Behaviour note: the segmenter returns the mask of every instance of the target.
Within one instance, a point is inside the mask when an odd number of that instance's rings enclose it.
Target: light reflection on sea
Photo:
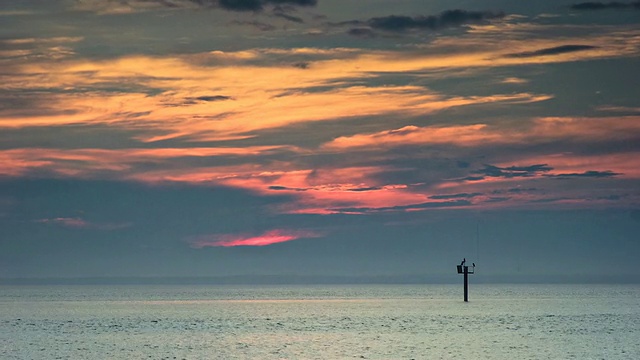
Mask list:
[[[0,359],[129,359],[133,358],[204,359],[448,359],[564,359],[573,358],[606,359],[632,359],[639,353],[640,287],[636,285],[471,285],[470,303],[463,303],[460,285],[253,286],[2,286],[0,298]]]

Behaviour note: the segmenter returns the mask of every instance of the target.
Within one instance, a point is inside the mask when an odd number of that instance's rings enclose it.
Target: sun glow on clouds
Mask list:
[[[191,243],[191,247],[199,249],[206,247],[225,247],[248,246],[266,246],[274,244],[296,240],[303,238],[315,238],[323,236],[322,234],[310,231],[296,230],[277,229],[267,231],[259,235],[235,234],[200,236],[188,241]]]
[[[417,86],[349,86],[347,80],[356,85],[356,79],[370,79],[381,73],[389,74],[447,68],[488,67],[544,61],[566,61],[601,56],[614,56],[630,49],[622,39],[609,39],[616,34],[609,34],[607,39],[614,45],[547,56],[504,57],[503,49],[512,47],[501,44],[489,44],[482,49],[468,48],[466,52],[436,51],[439,47],[450,49],[453,45],[440,38],[432,49],[405,51],[391,51],[336,48],[332,49],[299,48],[287,49],[252,49],[229,52],[216,51],[171,57],[129,56],[106,60],[69,59],[52,62],[41,60],[11,65],[14,73],[3,77],[3,89],[59,89],[39,94],[29,117],[11,110],[0,111],[0,127],[60,126],[66,124],[105,124],[127,128],[140,128],[144,125],[153,126],[155,133],[137,136],[141,141],[150,142],[181,137],[198,141],[222,140],[246,138],[248,133],[310,121],[334,121],[341,118],[397,113],[412,115],[429,113],[458,106],[496,102],[531,102],[549,99],[550,95],[526,94],[467,97],[445,96]],[[294,67],[301,57],[312,59],[305,68]],[[538,47],[551,48],[559,44],[540,39]],[[221,101],[192,101],[198,98],[211,98],[212,91]],[[464,39],[456,38],[455,49],[463,49]],[[596,45],[605,40],[596,38],[590,42]],[[112,91],[114,84],[122,89]]]
[[[451,153],[451,158],[473,158],[479,150],[567,143],[591,144],[597,142],[637,140],[640,129],[639,117],[519,117],[515,121],[459,118],[451,111],[447,122],[432,123],[429,115],[480,105],[487,108],[494,104],[517,111],[517,104],[534,104],[555,98],[553,94],[528,92],[530,74],[511,74],[511,67],[638,55],[640,32],[634,28],[604,27],[597,31],[566,25],[552,29],[564,36],[548,36],[549,26],[526,23],[521,17],[507,17],[504,22],[469,26],[463,34],[433,36],[433,40],[390,49],[327,47],[248,48],[231,51],[208,49],[183,54],[118,56],[103,59],[62,52],[56,58],[38,56],[29,46],[36,44],[71,46],[85,39],[81,37],[33,38],[0,40],[12,52],[27,54],[20,60],[2,59],[11,71],[2,72],[1,100],[26,106],[0,106],[0,129],[22,130],[70,125],[106,127],[129,134],[128,148],[107,149],[26,147],[0,149],[0,176],[24,176],[39,174],[84,178],[103,176],[119,180],[134,180],[148,183],[177,182],[239,188],[261,196],[284,195],[294,200],[277,208],[281,212],[327,214],[360,208],[411,211],[438,205],[433,197],[441,189],[455,189],[454,193],[472,193],[473,189],[502,183],[549,180],[541,174],[515,178],[487,176],[473,181],[473,175],[456,168],[454,175],[418,169],[433,159],[402,153],[402,165],[396,165],[393,152],[419,148]],[[545,175],[594,174],[588,171],[611,171],[621,178],[637,178],[638,160],[627,154],[564,154],[555,158],[533,152],[491,158],[492,165],[507,167],[517,164],[549,164],[554,170]],[[462,72],[469,77],[504,66],[481,95],[460,95],[433,91],[428,80]],[[330,123],[335,134],[317,138],[315,145],[290,145],[286,130],[323,123]],[[287,239],[296,235],[270,232],[253,239]],[[498,205],[498,198],[485,195],[467,199],[470,205],[489,200]],[[128,12],[134,8],[101,6],[100,11]],[[399,180],[402,171],[419,173],[414,179]],[[136,1],[139,6],[159,7],[161,2]],[[268,132],[280,132],[282,136],[262,142]],[[363,119],[364,126],[354,127],[350,122]],[[96,5],[98,1],[81,2]]]

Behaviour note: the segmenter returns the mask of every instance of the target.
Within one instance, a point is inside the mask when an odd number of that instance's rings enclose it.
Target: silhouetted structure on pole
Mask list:
[[[460,265],[457,266],[457,270],[458,274],[463,274],[464,276],[464,301],[468,303],[468,275],[470,274],[474,274],[475,270],[475,263],[473,263],[473,265],[470,270],[470,267],[466,265],[466,258],[463,258],[463,260]]]

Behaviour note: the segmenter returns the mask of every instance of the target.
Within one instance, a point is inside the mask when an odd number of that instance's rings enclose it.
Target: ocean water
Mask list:
[[[470,302],[462,302],[462,285],[250,286],[0,286],[0,359],[573,359],[640,359],[640,285],[482,285],[470,284]]]

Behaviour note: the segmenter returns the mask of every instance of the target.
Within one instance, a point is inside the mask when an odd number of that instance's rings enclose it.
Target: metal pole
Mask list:
[[[468,266],[465,266],[463,267],[464,271],[464,301],[467,302],[468,302]]]

